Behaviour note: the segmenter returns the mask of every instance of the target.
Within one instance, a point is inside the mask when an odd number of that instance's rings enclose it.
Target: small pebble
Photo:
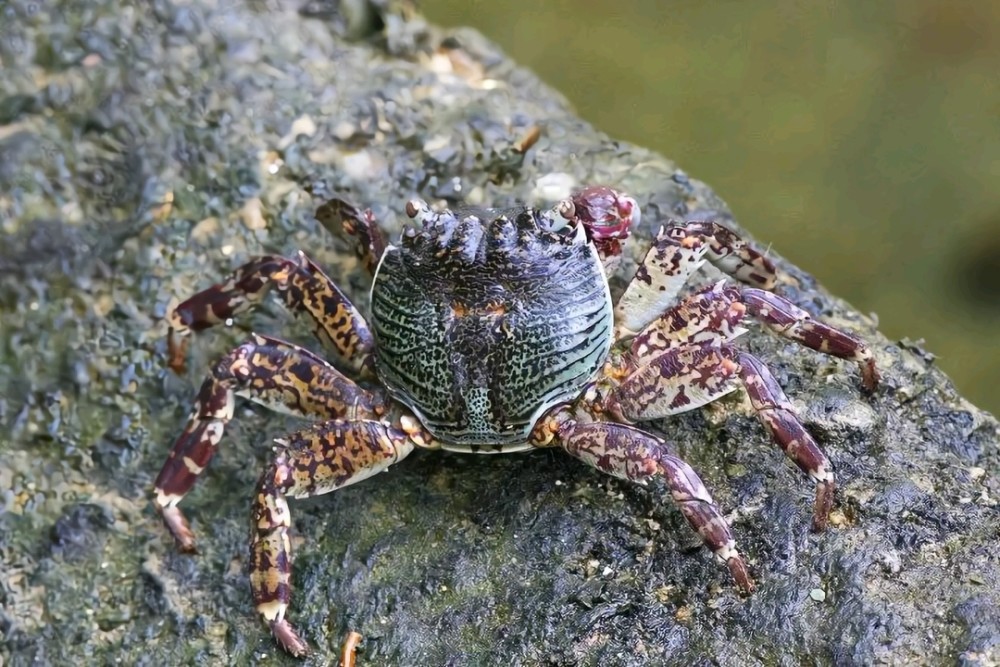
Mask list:
[[[812,599],[817,602],[821,602],[825,601],[826,595],[825,591],[821,589],[817,588],[811,590],[809,594]]]

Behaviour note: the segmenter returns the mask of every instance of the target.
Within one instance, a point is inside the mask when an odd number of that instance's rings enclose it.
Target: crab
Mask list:
[[[307,255],[258,257],[238,268],[230,277],[177,305],[169,315],[174,366],[182,363],[185,335],[225,322],[254,307],[270,292],[311,323],[316,335],[337,355],[339,368],[301,346],[255,333],[213,365],[197,396],[192,413],[155,482],[154,503],[182,552],[195,551],[194,536],[178,505],[208,465],[233,414],[236,396],[316,422],[275,442],[274,455],[258,483],[252,502],[249,578],[256,609],[285,650],[299,657],[309,650],[287,617],[292,595],[289,499],[328,493],[375,475],[419,448],[496,454],[554,446],[606,473],[640,484],[661,477],[687,522],[728,569],[739,591],[749,594],[755,586],[724,515],[695,471],[659,435],[635,425],[698,408],[742,386],[770,438],[816,484],[812,528],[824,530],[834,501],[835,479],[831,464],[764,363],[735,344],[746,318],[755,318],[772,332],[818,351],[858,363],[864,392],[875,391],[879,378],[873,355],[862,339],[817,320],[773,291],[778,277],[773,263],[726,227],[714,221],[688,220],[663,225],[617,303],[611,297],[607,275],[619,262],[631,229],[641,221],[636,200],[608,186],[589,186],[550,208],[434,210],[422,200],[409,200],[404,209],[412,221],[395,245],[387,245],[373,215],[336,198],[319,208],[316,217],[355,236],[363,263],[373,275],[368,319]],[[706,260],[730,276],[682,297],[683,286]]]

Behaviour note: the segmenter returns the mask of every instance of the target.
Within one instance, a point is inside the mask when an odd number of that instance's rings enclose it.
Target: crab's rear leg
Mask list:
[[[302,498],[324,494],[357,482],[384,470],[410,453],[414,446],[405,433],[378,421],[338,419],[319,424],[278,440],[275,458],[260,478],[252,505],[249,570],[252,594],[256,607],[284,649],[296,656],[304,655],[309,649],[285,616],[291,597],[291,555],[289,533],[291,521],[287,497]]]
[[[754,585],[736,545],[727,522],[697,474],[688,464],[674,454],[664,441],[639,429],[621,424],[605,422],[579,423],[569,418],[560,418],[556,437],[560,446],[573,456],[604,472],[623,479],[643,484],[655,476],[661,476],[666,482],[673,498],[690,525],[718,558],[726,563],[735,581],[742,591],[748,593],[753,590]]]
[[[292,313],[305,316],[310,320],[315,334],[327,347],[336,352],[356,371],[370,366],[374,343],[368,324],[353,304],[324,272],[303,253],[299,252],[295,259],[275,255],[258,257],[240,267],[224,281],[198,293],[176,306],[169,316],[170,332],[171,365],[176,371],[183,367],[186,346],[185,337],[192,331],[199,331],[227,321],[259,304],[271,289],[275,289]]]
[[[194,551],[194,537],[178,504],[193,486],[212,458],[226,426],[233,416],[236,395],[241,396],[281,412],[327,419],[337,418],[374,417],[382,412],[383,406],[380,398],[361,388],[326,362],[303,348],[267,336],[255,335],[217,362],[202,385],[187,425],[174,444],[156,480],[154,503],[182,551]]]
[[[648,421],[696,409],[736,389],[739,381],[743,384],[759,417],[772,439],[793,462],[817,483],[814,507],[813,527],[819,532],[825,528],[834,497],[835,481],[831,464],[817,443],[805,429],[791,404],[766,366],[752,355],[741,353],[728,344],[715,341],[697,343],[673,347],[653,357],[640,359],[642,364],[622,381],[613,391],[607,403],[608,409],[620,419],[631,421]]]

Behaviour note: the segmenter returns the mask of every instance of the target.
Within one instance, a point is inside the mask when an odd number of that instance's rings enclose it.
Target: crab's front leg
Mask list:
[[[615,306],[616,341],[633,337],[674,302],[692,274],[704,263],[704,258],[710,246],[695,237],[688,237],[681,241],[668,229],[661,227],[631,281]]]
[[[672,496],[690,525],[719,559],[726,563],[736,583],[744,593],[752,592],[754,585],[737,547],[727,522],[698,475],[689,465],[673,453],[667,443],[651,434],[630,426],[607,422],[579,423],[564,413],[554,417],[557,442],[566,451],[575,457],[604,472],[623,479],[642,484],[659,475],[665,480]]]
[[[410,453],[415,446],[404,432],[374,420],[332,420],[298,432],[285,439],[278,439],[275,458],[260,478],[252,507],[250,543],[250,579],[252,594],[257,610],[269,625],[281,646],[296,657],[308,653],[308,647],[285,616],[291,599],[291,551],[289,533],[291,521],[287,497],[302,498],[325,494],[362,480],[384,470]]]
[[[772,261],[759,252],[738,235],[721,224],[711,221],[700,221],[694,220],[670,226],[667,231],[669,235],[682,245],[701,241],[707,245],[707,259],[721,271],[741,282],[755,287],[769,290],[774,288],[777,281],[776,268]]]

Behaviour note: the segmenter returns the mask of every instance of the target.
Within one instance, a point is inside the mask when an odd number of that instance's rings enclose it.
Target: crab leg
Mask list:
[[[309,647],[299,636],[285,616],[291,597],[291,553],[288,533],[291,523],[287,497],[302,498],[324,494],[357,482],[384,470],[410,453],[414,446],[403,432],[378,421],[337,419],[296,432],[286,439],[278,439],[275,458],[260,478],[251,512],[250,565],[250,585],[257,610],[270,626],[278,642],[291,654],[302,657]]]
[[[739,375],[758,417],[770,434],[772,439],[793,462],[817,483],[814,505],[813,530],[818,533],[825,530],[833,503],[836,485],[832,465],[811,435],[806,431],[789,400],[765,364],[749,353],[739,353]]]
[[[874,356],[868,347],[859,339],[845,332],[813,319],[809,314],[786,299],[774,293],[754,288],[744,288],[741,297],[750,314],[780,336],[796,341],[814,350],[858,363],[862,376],[862,386],[867,393],[872,393],[876,388],[880,379],[880,375],[875,365]]]
[[[184,347],[176,338],[224,322],[260,303],[272,288],[276,289],[288,308],[295,314],[307,316],[312,322],[314,332],[323,343],[336,352],[357,371],[369,365],[374,344],[370,329],[361,314],[330,278],[303,253],[299,252],[294,260],[279,256],[262,256],[250,261],[239,268],[225,281],[201,291],[177,306],[169,315],[170,327],[171,367],[183,367]]]
[[[821,352],[858,363],[862,376],[862,388],[869,393],[877,387],[879,376],[871,351],[860,339],[848,333],[813,319],[808,313],[777,294],[763,290],[730,284],[722,280],[687,297],[647,325],[631,342],[630,350],[636,365],[641,366],[649,359],[667,350],[693,342],[728,342],[746,331],[739,325],[748,313],[769,329],[779,335]]]
[[[617,339],[627,338],[639,332],[675,301],[680,291],[691,275],[707,260],[724,272],[742,282],[767,289],[773,287],[776,281],[776,270],[772,262],[727,228],[715,222],[689,222],[684,224],[661,228],[635,275],[616,305]]]
[[[697,474],[688,464],[671,452],[668,444],[653,435],[626,425],[604,422],[583,424],[567,419],[561,423],[557,434],[560,446],[573,456],[604,472],[623,479],[643,484],[655,475],[661,475],[665,480],[675,501],[690,525],[719,559],[725,562],[738,586],[745,592],[751,592],[754,586],[743,560],[736,548],[734,538],[724,517]]]
[[[227,424],[232,418],[236,396],[241,396],[276,410],[302,416],[315,415],[326,419],[344,417],[374,417],[383,410],[380,399],[365,391],[326,362],[303,348],[269,337],[254,335],[251,339],[234,349],[215,365],[202,385],[187,425],[176,441],[156,480],[154,503],[163,516],[165,523],[183,551],[194,551],[194,537],[185,518],[177,505],[193,486],[213,456]]]
[[[723,279],[686,297],[678,303],[665,311],[650,323],[631,341],[630,350],[635,364],[641,366],[646,360],[670,349],[693,343],[708,342],[728,342],[747,331],[739,326],[746,313],[746,306],[740,301],[739,288]]]
[[[680,243],[690,243],[689,239],[696,239],[708,245],[707,259],[721,271],[746,284],[765,289],[773,289],[777,280],[776,268],[772,262],[735,233],[719,223],[707,221],[689,221],[669,229],[669,234]]]
[[[624,378],[611,394],[607,402],[607,408],[615,417],[628,421],[647,421],[693,410],[733,391],[737,386],[729,380],[740,370],[733,349],[716,341],[704,341],[671,348],[654,357],[641,359],[641,365]]]
[[[652,358],[622,381],[611,395],[606,406],[611,414],[626,420],[646,421],[684,412],[704,405],[736,389],[738,380],[742,383],[760,420],[774,441],[791,460],[817,483],[813,523],[814,530],[818,532],[825,528],[834,497],[835,483],[831,464],[816,442],[803,426],[790,402],[766,366],[758,359],[747,353],[740,353],[730,345],[707,342],[674,347]]]
[[[673,302],[689,278],[703,263],[703,258],[708,251],[707,245],[701,241],[692,237],[685,243],[678,242],[665,228],[661,228],[631,281],[615,306],[616,340],[633,336]]]

